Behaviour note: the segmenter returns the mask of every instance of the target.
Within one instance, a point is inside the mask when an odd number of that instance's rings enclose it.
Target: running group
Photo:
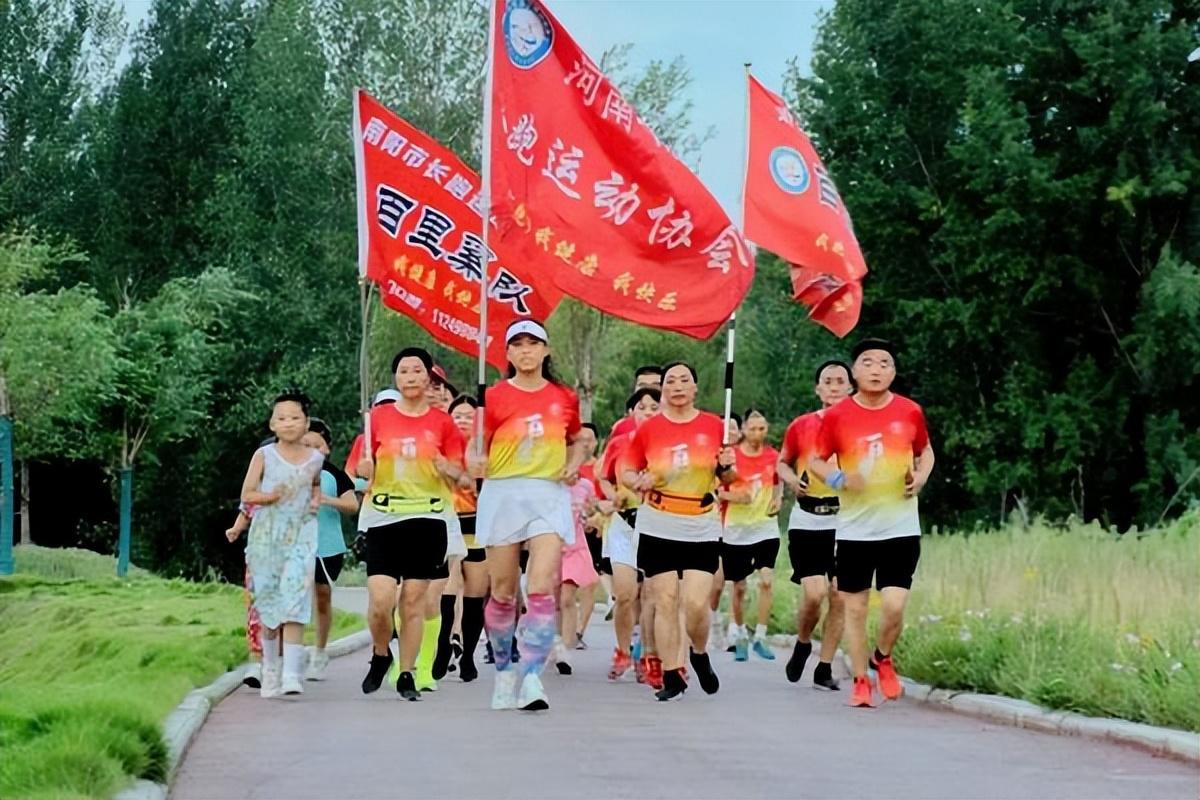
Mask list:
[[[882,339],[863,340],[846,361],[830,360],[816,368],[813,388],[822,408],[791,421],[778,452],[768,444],[769,421],[754,407],[728,421],[696,407],[698,372],[685,361],[637,369],[625,412],[600,448],[596,428],[580,419],[578,399],[552,372],[549,337],[543,326],[527,319],[506,331],[508,374],[487,390],[484,404],[456,391],[427,351],[414,347],[403,349],[392,362],[395,386],[379,393],[343,470],[328,462],[332,435],[299,391],[284,392],[272,404],[269,439],[254,453],[244,482],[238,519],[227,533],[231,541],[248,528],[246,555],[250,648],[261,663],[247,679],[266,697],[303,693],[303,681],[324,678],[331,616],[330,592],[346,553],[339,515],[356,515],[359,533],[355,548],[366,567],[372,654],[361,690],[369,695],[386,684],[407,700],[418,701],[451,672],[467,683],[479,677],[474,655],[482,635],[494,674],[491,708],[536,711],[550,708],[541,673],[549,664],[570,675],[572,650],[582,649],[599,584],[605,588],[616,639],[608,679],[617,682],[630,673],[661,702],[683,697],[693,680],[708,695],[721,689],[709,652],[732,649],[735,661],[776,658],[767,639],[774,569],[781,542],[778,519],[785,491],[796,499],[787,524],[792,581],[800,586],[795,645],[784,671],[789,682],[799,682],[813,653],[813,635],[825,613],[819,652],[811,675],[814,688],[840,690],[831,665],[844,634],[854,676],[848,704],[867,708],[903,693],[892,655],[920,554],[918,496],[933,470],[934,456],[920,405],[890,390],[896,375],[897,349]],[[881,613],[873,649],[868,653],[868,601],[872,584],[881,594]],[[752,578],[758,588],[753,628],[746,624],[747,588]],[[307,655],[301,638],[316,609],[316,647]],[[728,630],[718,614],[726,583],[732,584]]]

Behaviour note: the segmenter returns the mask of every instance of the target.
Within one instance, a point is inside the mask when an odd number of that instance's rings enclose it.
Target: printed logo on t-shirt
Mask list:
[[[688,467],[690,462],[688,448],[688,444],[684,443],[671,447],[672,463],[672,468],[677,469],[682,469]]]
[[[874,433],[863,438],[862,441],[866,444],[865,451],[865,455],[859,466],[859,472],[861,476],[865,478],[869,477],[874,468],[876,460],[884,456],[883,433]]]
[[[418,453],[417,442],[416,437],[406,437],[401,439],[401,456],[406,459],[413,459],[417,457]]]
[[[762,489],[763,485],[762,474],[758,473],[750,476],[747,479],[750,485],[750,489],[752,497],[757,497]]]

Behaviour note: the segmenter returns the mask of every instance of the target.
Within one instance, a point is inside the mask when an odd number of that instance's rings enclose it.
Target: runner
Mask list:
[[[646,365],[636,368],[633,387],[634,392],[643,388],[654,388],[661,392],[663,380],[663,368],[653,365]],[[632,435],[635,428],[630,414],[627,412],[626,416],[616,421],[611,429],[609,438],[619,435],[627,434]]]
[[[433,362],[426,350],[410,347],[399,352],[392,365],[401,401],[372,409],[370,421],[371,439],[357,471],[369,479],[368,496],[360,514],[360,528],[366,529],[368,617],[374,647],[368,672],[361,685],[366,695],[379,689],[393,661],[389,647],[397,589],[400,583],[401,615],[397,692],[408,701],[421,699],[413,672],[425,633],[425,600],[430,581],[444,577],[447,558],[465,554],[465,548],[456,554],[461,538],[452,535],[453,498],[449,487],[461,477],[465,440],[447,413],[430,407],[426,394]],[[424,644],[432,648],[436,640]]]
[[[455,507],[468,551],[458,570],[452,571],[452,584],[455,573],[461,575],[461,595],[462,654],[456,669],[462,682],[470,682],[478,678],[478,670],[474,660],[474,654],[484,627],[484,605],[488,590],[489,580],[485,549],[476,542],[475,533],[477,497],[476,481],[465,474],[458,483],[455,493]],[[473,437],[478,404],[473,396],[461,395],[450,404],[450,415],[467,442]],[[443,604],[442,633],[447,629],[446,608]],[[445,604],[447,596],[454,598],[457,592],[442,597]],[[439,659],[442,652],[439,640]]]
[[[594,612],[596,590],[602,583],[607,594],[611,596],[611,582],[606,575],[600,573],[603,545],[599,532],[589,524],[601,495],[596,476],[597,454],[599,446],[599,435],[597,426],[590,422],[581,423],[580,444],[584,451],[584,460],[580,467],[580,476],[592,484],[592,498],[583,517],[582,541],[586,544],[593,570],[597,575],[597,579],[587,586],[580,586],[578,594],[579,617],[576,630],[570,638],[564,633],[564,639],[578,650],[587,650],[587,645],[584,636]]]
[[[657,654],[653,632],[653,605],[643,598],[643,620],[640,640],[641,652],[634,663],[633,635],[637,612],[637,603],[642,577],[637,567],[637,540],[634,528],[641,497],[619,483],[617,472],[621,458],[632,437],[632,432],[615,436],[609,443],[601,469],[606,491],[614,504],[616,512],[611,517],[605,543],[607,561],[613,575],[613,592],[615,600],[614,625],[616,640],[609,680],[616,681],[632,666],[657,690],[662,688],[662,663]],[[635,430],[659,412],[661,392],[653,387],[644,387],[636,390],[626,403],[627,416],[634,421]]]
[[[843,361],[831,360],[820,365],[815,376],[815,392],[822,405],[821,410],[800,416],[790,424],[785,434],[778,468],[781,479],[797,497],[788,522],[788,551],[793,570],[791,580],[803,589],[797,624],[797,641],[786,667],[787,679],[792,682],[799,681],[812,648],[811,637],[820,619],[822,602],[828,601],[818,662],[813,675],[813,687],[836,691],[840,688],[832,673],[832,662],[842,637],[844,615],[842,602],[834,575],[836,521],[839,502],[835,493],[805,468],[812,455],[824,413],[852,391],[850,368]]]
[[[717,572],[714,577],[710,599],[710,606],[712,611],[709,644],[714,651],[734,652],[739,632],[739,626],[730,615],[727,632],[724,626],[720,609],[721,600],[727,578],[724,572],[723,565],[719,560]],[[726,440],[730,447],[736,447],[741,441],[742,418],[735,412],[731,412],[728,422]]]
[[[591,480],[581,477],[577,483],[570,487],[573,517],[575,522],[575,542],[563,545],[559,602],[559,635],[555,640],[553,657],[559,674],[570,675],[572,671],[567,640],[581,641],[578,634],[581,614],[590,614],[591,610],[580,601],[588,589],[593,593],[599,577],[593,565],[584,530],[584,520],[596,503],[595,487]],[[586,433],[585,428],[580,435],[581,441]]]
[[[550,707],[540,678],[556,632],[556,597],[563,543],[573,543],[575,532],[568,486],[577,482],[584,452],[575,442],[580,430],[578,399],[552,375],[547,333],[542,325],[529,319],[513,323],[506,332],[508,377],[487,390],[484,415],[486,456],[472,452],[471,467],[475,478],[486,478],[478,500],[476,540],[487,548],[492,594],[484,615],[497,671],[492,700],[492,709],[544,710]],[[516,625],[521,546],[528,547],[526,612],[522,618],[519,667],[512,669],[511,654]]]
[[[682,696],[687,685],[682,673],[679,609],[685,610],[687,634],[691,641],[690,662],[705,693],[713,694],[720,686],[706,650],[710,612],[708,601],[719,558],[720,519],[714,494],[718,481],[726,486],[736,480],[733,449],[722,446],[724,427],[721,418],[695,408],[697,387],[695,370],[687,363],[674,363],[664,368],[663,411],[638,427],[622,459],[622,481],[629,488],[645,494],[645,503],[639,510],[636,525],[638,537],[637,558],[655,602],[655,639],[664,662],[664,688],[655,694],[660,701]]]
[[[858,392],[826,411],[808,470],[839,493],[841,502],[837,522],[837,550],[835,568],[839,592],[845,605],[846,628],[854,674],[851,706],[875,706],[872,683],[867,674],[866,620],[872,575],[882,598],[882,612],[876,648],[869,665],[878,673],[880,689],[886,699],[896,699],[903,693],[891,654],[903,626],[903,613],[920,553],[920,528],[917,497],[927,482],[935,462],[922,408],[911,400],[889,391],[896,374],[894,346],[884,340],[866,339],[853,350],[853,376]]]
[[[320,470],[323,459],[320,453],[300,443],[308,427],[308,398],[301,393],[292,389],[275,398],[269,427],[278,440],[255,451],[243,483],[241,499],[244,504],[255,506],[251,521],[245,558],[251,577],[253,602],[261,621],[263,665],[260,692],[263,698],[302,693],[303,629],[312,617],[313,575],[317,546],[316,512],[320,501]],[[283,634],[282,662],[280,666],[277,639]]]
[[[780,534],[777,519],[781,501],[781,488],[777,475],[778,452],[766,444],[769,423],[761,411],[750,409],[745,413],[741,443],[734,448],[738,481],[718,493],[726,501],[724,533],[721,556],[726,578],[733,583],[731,607],[738,633],[735,643],[735,661],[746,661],[751,644],[755,654],[766,660],[774,660],[775,656],[766,640],[768,621],[773,598],[774,567],[780,544]],[[744,608],[748,577],[755,573],[758,579],[757,622],[751,643],[744,621]]]
[[[319,451],[324,459],[320,476],[321,486],[320,508],[317,515],[318,541],[315,569],[315,584],[316,626],[314,648],[308,662],[306,680],[317,681],[324,679],[329,660],[325,651],[332,623],[332,586],[342,570],[346,548],[340,516],[358,514],[359,504],[354,485],[348,476],[328,459],[332,442],[331,432],[324,421],[314,417],[309,420],[309,431],[302,440],[305,445]]]

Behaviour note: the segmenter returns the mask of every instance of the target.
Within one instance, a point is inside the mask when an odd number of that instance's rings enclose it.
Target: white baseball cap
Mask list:
[[[541,341],[548,344],[548,334],[545,328],[540,324],[532,320],[520,320],[511,324],[507,331],[505,339],[506,343],[510,343],[519,336],[524,335],[528,335]]]
[[[401,393],[395,389],[388,388],[380,391],[376,394],[372,402],[372,406],[376,406],[388,402],[399,402],[402,398]]]

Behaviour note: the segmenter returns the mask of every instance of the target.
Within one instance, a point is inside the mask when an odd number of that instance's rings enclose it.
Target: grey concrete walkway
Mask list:
[[[845,708],[845,694],[812,691],[808,674],[799,686],[783,679],[783,660],[737,664],[725,653],[714,658],[723,689],[711,698],[694,687],[680,703],[659,704],[631,678],[613,686],[605,678],[612,639],[611,628],[593,623],[590,651],[574,652],[575,675],[544,678],[553,709],[539,715],[489,711],[490,673],[470,685],[451,679],[421,703],[406,703],[385,688],[366,698],[358,689],[367,661],[366,651],[333,661],[326,683],[309,683],[304,697],[262,702],[252,690],[242,689],[216,707],[182,764],[171,795],[179,800],[199,798],[422,798],[697,798],[873,798],[1126,798],[1145,800],[1200,797],[1200,770],[1116,745],[1024,731],[899,701],[871,711]],[[362,590],[337,590],[337,604],[354,610],[364,605]]]

